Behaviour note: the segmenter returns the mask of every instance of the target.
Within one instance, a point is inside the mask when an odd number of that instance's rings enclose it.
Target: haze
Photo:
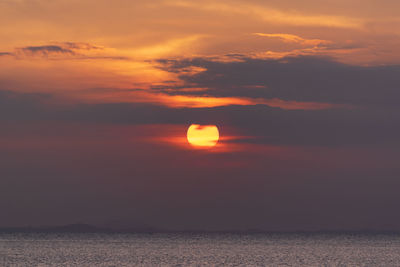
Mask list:
[[[199,229],[203,230],[258,229],[273,231],[316,230],[400,230],[400,216],[398,211],[400,180],[399,158],[400,114],[400,2],[391,0],[307,1],[280,0],[188,1],[152,0],[148,1],[60,0],[0,0],[0,144],[0,227],[58,225],[78,222],[120,228],[148,226],[176,230]],[[191,124],[218,125],[220,138],[216,147],[205,150],[196,150],[186,142],[186,131]]]

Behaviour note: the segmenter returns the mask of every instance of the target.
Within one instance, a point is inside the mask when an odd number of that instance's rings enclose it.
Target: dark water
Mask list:
[[[400,266],[400,235],[330,235],[317,234],[313,235],[297,234],[274,234],[270,235],[262,234],[243,235],[237,234],[0,234],[0,266],[161,266],[210,266],[317,266]]]

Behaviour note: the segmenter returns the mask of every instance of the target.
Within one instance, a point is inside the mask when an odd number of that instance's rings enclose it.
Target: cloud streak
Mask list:
[[[331,27],[357,29],[362,29],[364,26],[362,20],[347,17],[324,15],[309,15],[292,12],[285,12],[278,9],[250,4],[237,3],[234,5],[222,2],[208,1],[198,3],[190,1],[180,0],[170,0],[163,2],[167,5],[178,7],[199,9],[206,11],[211,11],[223,13],[230,13],[248,16],[254,16],[261,20],[269,23],[284,24],[298,26],[308,26]]]
[[[26,55],[37,55],[46,56],[54,54],[64,54],[75,55],[75,53],[73,50],[59,46],[55,45],[47,45],[45,46],[29,46],[17,49],[17,53],[22,53]]]
[[[54,121],[68,123],[132,125],[170,124],[187,125],[193,123],[218,125],[223,128],[236,127],[240,134],[254,138],[236,141],[244,143],[254,143],[276,145],[307,146],[383,146],[396,147],[400,145],[398,137],[400,133],[400,118],[398,108],[390,109],[373,108],[363,109],[325,109],[307,110],[295,109],[291,110],[271,107],[266,105],[239,105],[221,106],[209,108],[191,107],[170,107],[148,103],[129,103],[125,102],[113,103],[71,103],[63,105],[54,105],[60,100],[56,95],[42,94],[25,94],[6,91],[0,91],[0,120],[4,122],[31,122]]]
[[[14,54],[10,52],[0,52],[0,57],[3,56],[11,56]]]
[[[168,90],[158,89],[158,91],[145,89],[109,90],[103,91],[103,93],[99,93],[99,90],[91,90],[79,93],[79,97],[90,102],[102,103],[106,102],[111,103],[127,102],[125,103],[146,103],[160,105],[173,108],[202,108],[235,105],[243,106],[252,105],[265,105],[267,106],[290,110],[312,110],[338,108],[351,108],[351,106],[336,104],[316,102],[288,101],[276,98],[267,99],[263,98],[241,97],[216,97],[212,95],[207,95],[200,92],[203,90],[187,90],[183,89],[175,90],[170,87]],[[198,91],[200,95],[195,95]],[[186,95],[179,93],[187,93]]]
[[[57,43],[52,44],[36,46],[28,46],[16,48],[15,47],[14,52],[4,52],[5,55],[10,55],[14,56],[18,59],[24,58],[35,57],[47,59],[57,59],[61,60],[70,59],[101,59],[130,60],[130,58],[125,56],[118,55],[108,54],[104,47],[99,46],[87,43],[73,42],[67,42],[59,43],[55,42]]]
[[[298,43],[302,45],[312,46],[327,45],[332,43],[331,41],[318,39],[305,39],[299,36],[291,34],[277,33],[273,34],[263,33],[254,33],[254,35],[262,37],[277,38],[281,39],[283,42],[294,43]]]

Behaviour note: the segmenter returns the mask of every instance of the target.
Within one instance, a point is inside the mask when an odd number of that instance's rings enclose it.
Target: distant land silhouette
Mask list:
[[[25,227],[0,227],[0,233],[9,232],[33,232],[56,233],[110,233],[117,232],[115,233],[128,232],[136,232],[140,233],[155,232],[163,232],[163,230],[150,228],[141,228],[121,229],[117,229],[104,227],[100,227],[88,224],[80,223],[70,224],[59,226],[47,226],[33,227],[29,226]]]
[[[353,235],[362,234],[381,234],[400,235],[400,231],[383,231],[367,229],[363,230],[327,230],[305,231],[301,230],[295,231],[270,231],[257,229],[237,230],[232,229],[230,230],[203,230],[199,229],[177,230],[171,230],[148,227],[141,227],[125,228],[121,229],[117,228],[112,228],[100,227],[88,224],[80,223],[70,224],[59,226],[47,226],[33,227],[29,226],[25,227],[0,227],[0,233],[146,233],[150,234],[155,233],[188,233],[199,234],[203,233],[240,234],[355,234]]]

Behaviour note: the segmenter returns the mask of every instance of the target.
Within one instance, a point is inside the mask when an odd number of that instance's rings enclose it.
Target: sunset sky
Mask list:
[[[163,0],[130,1],[126,0],[0,0],[0,206],[1,214],[0,227],[58,225],[81,222],[118,228],[149,227],[176,230],[199,229],[205,230],[258,229],[274,231],[313,230],[400,230],[400,164],[400,1],[396,0],[228,0],[213,1]],[[217,125],[220,138],[215,147],[201,148],[187,143],[186,132],[190,124]]]

